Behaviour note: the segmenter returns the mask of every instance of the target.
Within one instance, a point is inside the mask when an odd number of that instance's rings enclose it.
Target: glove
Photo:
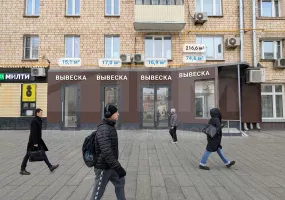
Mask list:
[[[118,173],[119,177],[120,178],[121,178],[125,176],[126,176],[126,172],[124,168],[122,167],[121,167],[115,171]]]

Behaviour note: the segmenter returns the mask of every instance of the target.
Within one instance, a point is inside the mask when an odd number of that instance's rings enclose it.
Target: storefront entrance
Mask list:
[[[167,111],[169,111],[170,102],[171,98],[170,97],[171,92],[169,86],[154,85],[152,86],[142,86],[140,90],[141,114],[141,127],[144,128],[157,128],[155,129],[163,128],[167,128],[168,126],[168,115]]]
[[[107,104],[111,104],[116,106],[118,108],[119,114],[120,112],[120,87],[116,85],[104,85],[102,86],[101,87],[101,118],[104,118],[104,108]],[[116,128],[120,128],[120,116],[118,120],[116,123]]]
[[[61,88],[61,129],[76,129],[80,128],[80,89],[79,85],[62,85]]]

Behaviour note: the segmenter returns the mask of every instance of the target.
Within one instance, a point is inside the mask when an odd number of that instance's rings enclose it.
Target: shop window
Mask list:
[[[259,16],[264,17],[279,17],[280,15],[280,1],[276,0],[259,0],[258,5],[259,12]]]
[[[261,41],[260,44],[261,50],[261,58],[264,59],[276,59],[281,58],[282,52],[282,42],[280,41]]]
[[[36,108],[36,103],[34,102],[21,102],[21,116],[34,116],[34,112]]]
[[[33,116],[36,108],[36,84],[31,84],[27,83],[29,84],[21,84],[21,116]]]
[[[166,58],[169,60],[173,59],[172,58],[172,51],[171,36],[146,36],[145,39],[145,54],[146,58]]]
[[[201,44],[205,44],[207,48],[206,55],[207,60],[222,60],[223,58],[223,47],[222,43],[223,39],[221,36],[196,36],[196,43]]]
[[[80,15],[80,0],[67,0],[66,9],[66,15],[73,16],[73,15],[77,16]]]
[[[40,0],[26,0],[26,7],[25,14],[28,16],[39,16],[40,8]]]
[[[195,102],[196,118],[210,118],[210,110],[215,107],[215,89],[214,80],[206,81],[196,81],[195,84]]]
[[[105,36],[105,58],[120,58],[120,37],[118,36]]]
[[[184,4],[184,0],[136,0],[136,5],[182,5]]]
[[[208,16],[220,16],[222,15],[221,0],[196,0],[196,12],[206,12]]]
[[[285,118],[284,113],[284,86],[283,84],[269,85],[265,84],[261,86],[262,108],[262,118],[265,119],[276,119]]]
[[[120,15],[120,0],[105,0],[105,15],[112,16],[116,16]]]
[[[24,58],[25,60],[29,60],[38,59],[38,51],[39,41],[39,37],[37,36],[24,36]]]
[[[68,58],[80,58],[80,36],[65,36],[65,57]]]

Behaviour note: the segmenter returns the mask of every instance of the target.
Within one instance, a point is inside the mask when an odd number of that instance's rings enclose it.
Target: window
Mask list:
[[[260,48],[261,46],[261,58],[264,59],[276,59],[281,58],[282,52],[282,42],[280,41],[261,41]]]
[[[80,15],[80,0],[67,0],[67,4],[66,13],[68,15]]]
[[[66,36],[65,39],[65,57],[68,58],[80,58],[80,37],[78,36]]]
[[[207,12],[207,15],[210,16],[220,16],[222,15],[221,0],[196,0],[196,12]]]
[[[259,7],[259,16],[264,17],[279,17],[280,15],[279,9],[280,7],[280,2],[277,0],[259,0],[258,9]]]
[[[25,36],[24,39],[24,59],[28,60],[37,59],[38,59],[38,52],[39,40],[38,36]]]
[[[196,118],[210,118],[210,110],[215,107],[215,101],[214,80],[206,81],[196,81],[195,84],[195,98]]]
[[[105,0],[105,14],[109,16],[115,15],[116,16],[120,15],[120,0]]]
[[[40,11],[40,0],[26,0],[26,10],[25,14],[29,16],[38,16]]]
[[[118,36],[105,36],[105,58],[120,58],[120,37]]]
[[[207,48],[206,53],[207,60],[221,60],[223,59],[223,55],[222,40],[223,40],[221,36],[197,36],[196,39],[196,43],[201,44],[205,44]]]
[[[184,0],[136,0],[136,5],[184,5]]]
[[[171,37],[169,36],[146,36],[145,39],[145,54],[146,58],[166,58],[169,60],[173,59],[172,58],[172,50]]]
[[[262,85],[261,89],[262,105],[262,118],[265,119],[273,119],[284,118],[284,85],[280,84],[275,84],[277,85]]]

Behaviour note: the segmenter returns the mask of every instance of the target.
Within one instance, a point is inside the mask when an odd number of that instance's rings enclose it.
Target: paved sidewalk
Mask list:
[[[205,148],[206,138],[202,133],[193,133],[178,131],[178,144],[169,143],[170,137],[167,130],[141,131],[119,131],[120,161],[127,171],[126,184],[126,194],[128,200],[222,200],[285,200],[285,132],[251,132],[248,137],[224,137],[222,143],[224,152],[227,158],[236,160],[236,164],[230,170],[224,166],[217,154],[211,155],[208,164],[210,171],[203,171],[198,169],[198,165]],[[31,199],[40,200],[62,200],[66,199],[73,200],[90,200],[94,179],[94,170],[85,166],[81,154],[82,141],[91,131],[44,131],[43,137],[50,151],[47,154],[51,163],[55,164],[59,163],[60,167],[51,174],[44,162],[36,163],[28,163],[27,171],[31,172],[31,176],[21,176],[19,172],[21,163],[26,150],[29,131],[0,131],[0,200],[27,200]],[[104,196],[103,200],[116,200],[113,186],[110,182]]]

